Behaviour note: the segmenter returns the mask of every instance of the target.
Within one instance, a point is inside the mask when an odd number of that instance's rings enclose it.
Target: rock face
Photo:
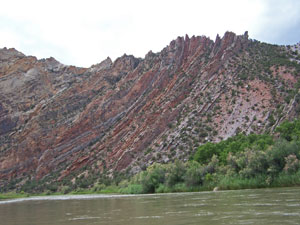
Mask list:
[[[257,132],[272,131],[282,120],[295,117],[299,111],[298,81],[300,74],[298,62],[299,56],[292,48],[271,45],[248,39],[248,32],[240,36],[228,31],[221,39],[218,35],[215,41],[203,36],[179,37],[158,53],[149,52],[144,59],[124,55],[113,62],[108,58],[102,62],[89,68],[80,68],[63,65],[52,58],[38,60],[34,57],[24,55],[14,49],[0,49],[0,187],[13,180],[21,182],[30,176],[39,179],[55,174],[51,179],[61,180],[80,171],[95,171],[100,174],[105,170],[109,172],[127,170],[134,173],[155,161],[167,162],[176,158],[187,159],[201,143],[208,141],[219,141],[240,132]]]

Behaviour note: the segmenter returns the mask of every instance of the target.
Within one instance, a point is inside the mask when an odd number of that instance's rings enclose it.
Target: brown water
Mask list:
[[[167,194],[128,196],[98,195],[68,196],[60,196],[42,197],[22,199],[6,201],[0,201],[0,225],[80,225],[104,224],[115,225],[148,225],[152,224],[167,225],[190,225],[194,224],[201,225],[225,224],[223,225],[236,224],[275,225],[300,224],[300,188],[282,188],[278,189],[267,189],[192,193]]]

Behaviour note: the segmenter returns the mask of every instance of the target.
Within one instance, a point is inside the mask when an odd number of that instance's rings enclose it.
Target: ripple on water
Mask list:
[[[139,203],[144,204],[150,204],[154,202],[152,201],[142,201]]]
[[[284,216],[300,216],[300,213],[295,213],[297,212],[293,213],[283,213]]]
[[[245,221],[239,221],[239,224],[244,225],[251,224],[255,224],[256,222],[257,221],[247,220]]]
[[[12,199],[8,200],[0,201],[0,204],[5,204],[22,202],[27,201],[51,201],[56,200],[54,201],[63,200],[84,200],[108,198],[120,198],[133,197],[137,195],[118,195],[98,194],[84,194],[82,195],[66,195],[42,196],[30,197],[26,198]],[[142,195],[145,196],[147,195]]]
[[[181,214],[188,213],[188,211],[176,211],[172,212],[165,212],[165,214]]]
[[[275,212],[271,212],[270,214],[275,215],[290,216],[300,216],[300,213],[296,212],[287,212],[277,211],[273,211]]]
[[[78,217],[70,218],[69,221],[84,220],[99,219],[102,217],[95,217],[85,216],[82,216]]]
[[[205,201],[211,199],[210,197],[195,197],[197,198],[192,198],[192,200],[200,200]]]
[[[192,203],[190,204],[185,204],[182,206],[187,207],[197,207],[202,206],[206,206],[209,204],[201,203]],[[213,206],[216,206],[214,203]]]
[[[296,201],[293,199],[287,199],[284,201],[289,202]]]
[[[193,216],[210,216],[214,215],[214,213],[209,211],[203,211],[205,210],[201,211],[200,211]]]
[[[232,205],[237,206],[277,206],[281,204],[269,203],[237,203]]]
[[[288,204],[285,206],[294,207],[299,207],[300,205],[300,204],[296,203],[294,204]]]
[[[112,212],[120,212],[122,210],[120,209],[114,209],[116,210],[112,210]]]
[[[159,219],[164,217],[161,216],[141,216],[137,217],[132,217],[135,219]]]

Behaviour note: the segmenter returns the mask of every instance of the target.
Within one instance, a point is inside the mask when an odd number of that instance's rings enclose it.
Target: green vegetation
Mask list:
[[[120,189],[121,193],[159,193],[168,192],[191,191],[211,190],[215,187],[219,187],[219,189],[234,189],[251,188],[274,187],[289,186],[300,185],[300,120],[296,120],[292,122],[287,121],[277,128],[279,138],[276,139],[268,134],[258,135],[254,134],[246,135],[240,134],[219,143],[207,143],[199,147],[190,161],[186,162],[176,161],[171,164],[161,164],[155,163],[129,180],[126,187]]]
[[[193,159],[200,163],[204,164],[209,162],[213,155],[217,155],[222,164],[226,164],[227,157],[229,153],[237,153],[245,150],[246,149],[255,149],[266,150],[268,146],[272,145],[274,142],[272,136],[265,134],[263,135],[251,134],[247,136],[242,134],[239,134],[222,142],[216,143],[207,143],[199,147]]]
[[[0,194],[0,200],[9,199],[21,198],[28,197],[29,195],[29,194],[22,192],[23,193],[8,192],[6,193],[4,193]]]

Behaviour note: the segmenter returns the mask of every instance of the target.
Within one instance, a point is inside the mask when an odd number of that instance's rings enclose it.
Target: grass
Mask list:
[[[216,185],[222,190],[228,190],[247,189],[266,188],[287,187],[300,186],[300,171],[294,174],[290,174],[282,173],[277,176],[272,178],[265,175],[260,175],[254,178],[245,179],[238,177],[225,177]]]
[[[72,195],[91,194],[116,194],[121,193],[119,188],[116,186],[109,186],[105,188],[104,189],[95,191],[92,189],[80,189],[72,191],[66,194],[67,193],[57,192],[52,192],[34,193],[30,193],[18,192],[20,193],[14,192],[0,193],[0,201],[3,200],[13,199],[30,197],[37,196],[46,196],[65,195]]]
[[[269,185],[264,181],[255,178],[251,179],[227,178],[222,179],[219,184],[215,185],[206,185],[195,187],[188,187],[183,184],[170,188],[162,185],[154,192],[157,193],[166,193],[187,192],[191,192],[212,191],[216,186],[220,190],[234,190],[247,189],[268,188],[289,187],[300,186],[300,174],[289,177],[284,175],[275,178],[271,185]],[[14,192],[4,193],[0,193],[0,200],[7,200],[11,199],[24,198],[36,196],[44,196],[67,195],[95,194],[144,194],[140,185],[134,185],[136,184],[128,186],[127,188],[110,188],[95,192],[89,189],[81,190],[77,191],[73,191],[67,194],[59,193],[61,192],[32,194],[26,193],[18,193]]]
[[[278,187],[295,186],[300,186],[300,171],[297,172],[297,173],[289,175],[284,173],[279,174],[279,176],[274,178],[274,179],[271,185],[273,187]]]
[[[217,185],[221,190],[228,190],[247,189],[252,189],[259,188],[268,187],[270,186],[266,183],[267,177],[263,175],[261,175],[254,178],[245,179],[240,177],[225,177],[222,179],[220,181]]]
[[[185,192],[189,192],[212,191],[216,186],[221,190],[230,190],[249,189],[266,188],[287,187],[300,186],[300,170],[294,174],[280,173],[278,176],[271,178],[266,175],[259,175],[253,178],[242,178],[237,176],[227,177],[226,176],[221,178],[217,181],[206,182],[200,186],[188,187],[183,183],[178,183],[171,187],[161,184],[155,189],[155,193],[164,193]],[[90,189],[79,189],[65,194],[61,192],[57,192],[49,193],[50,192],[31,194],[22,192],[18,193],[14,192],[0,193],[0,200],[23,198],[35,196],[68,195],[91,194],[144,194],[142,185],[138,184],[130,184],[125,187],[119,187],[115,185],[107,186],[100,190]]]
[[[7,193],[0,193],[0,200],[12,199],[21,198],[29,197],[30,195],[26,193],[21,193],[9,192]]]

